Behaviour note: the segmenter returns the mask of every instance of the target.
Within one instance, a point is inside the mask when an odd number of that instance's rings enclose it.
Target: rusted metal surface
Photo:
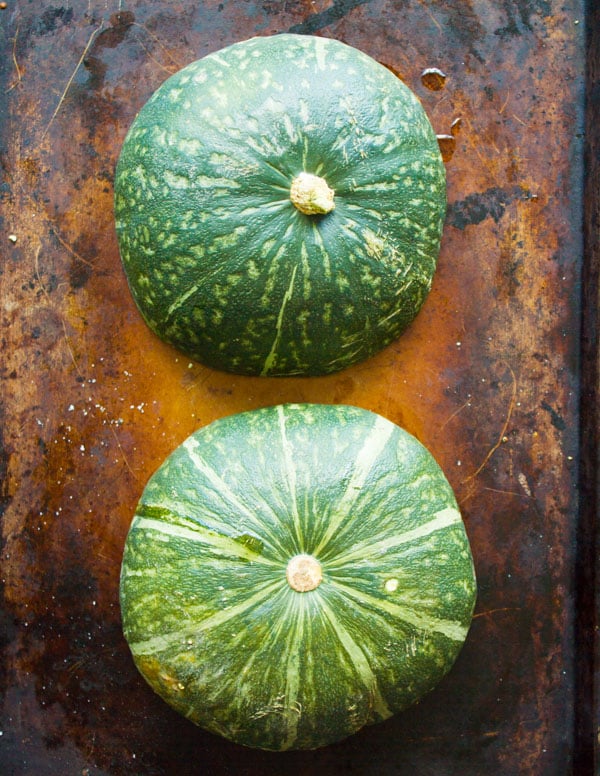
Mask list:
[[[1,296],[2,308],[2,582],[4,593],[0,771],[4,774],[345,774],[564,775],[573,772],[575,725],[582,692],[575,671],[576,572],[578,519],[581,282],[582,266],[583,3],[578,0],[453,0],[355,0],[120,2],[9,2],[0,11],[3,84],[0,111],[2,146]],[[353,403],[379,412],[413,432],[436,456],[456,490],[472,543],[479,581],[478,610],[466,645],[451,675],[417,707],[335,746],[314,753],[273,755],[235,747],[186,723],[154,696],[136,673],[121,633],[117,595],[121,552],[132,512],[147,478],[170,451],[198,426],[235,411],[294,400]],[[420,96],[438,134],[446,136],[449,208],[438,272],[426,306],[402,339],[368,362],[326,379],[253,379],[220,374],[191,363],[148,333],[129,296],[113,232],[112,179],[120,144],[136,112],[168,74],[200,56],[242,38],[291,30],[339,38],[387,65]],[[446,77],[431,90],[421,75],[433,67]]]

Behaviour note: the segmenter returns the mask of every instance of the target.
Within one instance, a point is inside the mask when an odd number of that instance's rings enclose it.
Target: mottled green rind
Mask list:
[[[431,455],[414,437],[374,413],[348,406],[299,404],[277,406],[223,418],[196,432],[165,461],[146,486],[127,538],[122,566],[120,594],[124,631],[137,666],[154,690],[178,711],[202,727],[241,744],[273,750],[318,748],[343,738],[410,705],[434,687],[452,666],[469,629],[477,589],[470,548],[451,487]],[[285,571],[290,558],[299,553],[310,553],[322,564],[323,580],[315,590],[298,594],[287,584]]]
[[[445,173],[434,131],[418,99],[395,75],[365,54],[332,39],[284,34],[240,42],[189,65],[164,82],[137,116],[122,147],[115,178],[115,213],[120,252],[133,296],[148,325],[159,336],[202,363],[229,372],[265,375],[323,374],[335,372],[372,355],[398,337],[416,315],[429,291],[437,260],[446,203]],[[292,180],[302,171],[320,175],[335,192],[335,210],[323,217],[300,214],[288,198]]]

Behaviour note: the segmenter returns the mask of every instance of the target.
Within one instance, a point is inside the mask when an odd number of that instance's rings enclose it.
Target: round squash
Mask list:
[[[451,487],[429,452],[411,435],[377,414],[345,405],[298,404],[269,407],[223,418],[194,433],[166,459],[144,489],[127,538],[121,570],[120,595],[124,632],[137,667],[156,693],[193,722],[240,744],[272,750],[317,748],[341,739],[404,708],[432,689],[451,667],[467,635],[475,602],[475,582],[471,551]]]
[[[146,322],[157,335],[204,364],[230,372],[257,375],[315,375],[335,372],[374,354],[400,335],[412,320],[428,295],[436,265],[446,204],[445,171],[433,129],[418,99],[396,76],[368,56],[340,42],[312,36],[284,34],[247,40],[195,61],[168,79],[142,108],[125,139],[117,165],[115,183],[115,218],[120,252],[132,294]]]

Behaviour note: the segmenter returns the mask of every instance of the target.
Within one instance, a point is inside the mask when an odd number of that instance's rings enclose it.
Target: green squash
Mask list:
[[[169,78],[142,108],[125,139],[117,165],[115,184],[115,219],[120,250],[130,289],[146,322],[157,335],[204,364],[229,372],[258,375],[315,375],[335,372],[374,354],[399,336],[413,319],[428,294],[436,265],[446,204],[445,171],[433,129],[418,99],[396,76],[368,56],[338,41],[310,36],[284,34],[243,41],[196,61]]]
[[[220,419],[194,433],[167,458],[145,487],[127,538],[121,571],[120,594],[124,631],[137,667],[156,693],[193,722],[240,744],[272,750],[311,749],[335,742],[412,704],[436,685],[452,666],[468,632],[476,593],[471,550],[451,487],[429,452],[411,435],[377,414],[345,405],[296,404],[259,409]]]

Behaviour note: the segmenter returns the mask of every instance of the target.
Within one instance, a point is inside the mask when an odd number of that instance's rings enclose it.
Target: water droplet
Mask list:
[[[462,126],[462,120],[459,116],[452,122],[450,130],[450,134],[455,137],[459,134]]]
[[[426,68],[421,74],[421,81],[425,87],[433,91],[438,91],[444,88],[447,76],[438,68]]]

